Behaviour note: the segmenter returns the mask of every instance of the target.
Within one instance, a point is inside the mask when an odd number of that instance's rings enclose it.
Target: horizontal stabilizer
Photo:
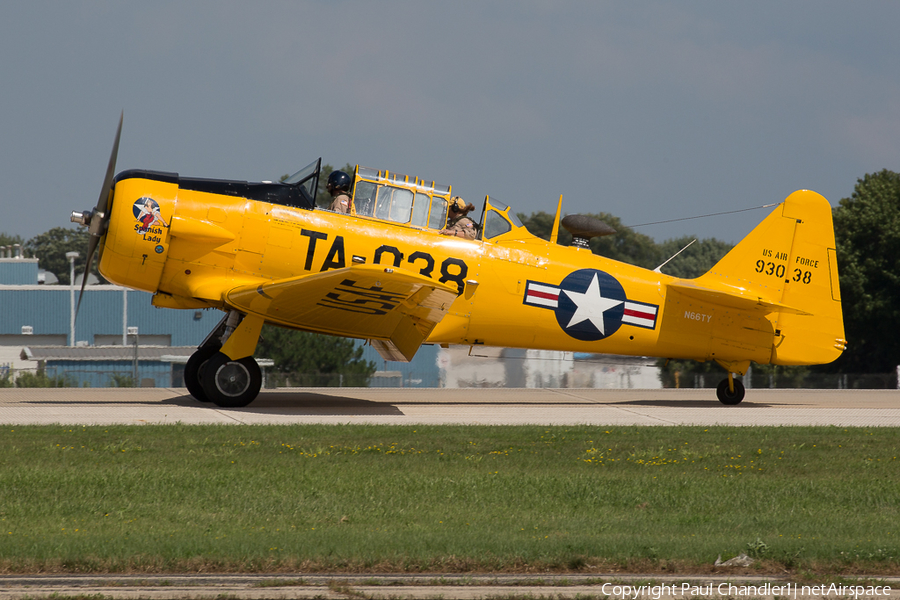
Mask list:
[[[721,289],[714,289],[702,286],[690,281],[680,281],[676,283],[672,283],[667,287],[676,289],[684,295],[695,299],[741,310],[748,311],[758,310],[764,313],[781,312],[799,315],[812,315],[809,312],[739,290]]]

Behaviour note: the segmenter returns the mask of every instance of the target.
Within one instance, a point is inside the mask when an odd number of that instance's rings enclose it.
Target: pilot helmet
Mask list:
[[[334,194],[341,191],[345,192],[349,192],[352,180],[348,174],[343,171],[335,170],[329,176],[327,183],[326,188],[329,193]]]
[[[467,203],[459,196],[454,196],[451,200],[448,208],[455,208],[459,213],[463,213],[467,212]]]

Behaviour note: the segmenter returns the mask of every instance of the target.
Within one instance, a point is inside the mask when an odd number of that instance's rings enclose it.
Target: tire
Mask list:
[[[192,396],[199,401],[204,402],[210,401],[203,388],[202,383],[202,373],[203,367],[208,360],[218,352],[219,347],[215,345],[200,348],[192,354],[185,365],[184,376],[185,385]]]
[[[234,408],[247,406],[258,396],[262,381],[261,371],[255,360],[251,357],[247,357],[237,360],[232,360],[221,352],[217,352],[206,363],[203,367],[201,378],[202,387],[210,401],[223,408]]]
[[[729,390],[729,384],[728,379],[724,379],[717,387],[717,397],[722,404],[731,406],[740,404],[745,395],[745,389],[743,383],[739,380],[733,379],[734,391],[732,394]]]

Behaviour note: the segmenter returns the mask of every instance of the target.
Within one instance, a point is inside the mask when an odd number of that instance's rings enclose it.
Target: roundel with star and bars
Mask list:
[[[580,341],[597,341],[613,335],[623,325],[655,329],[658,311],[658,305],[629,300],[622,285],[611,275],[603,271],[592,269],[582,269],[570,273],[557,285],[549,283],[532,281],[527,282],[523,304],[553,310],[558,324],[566,334]]]

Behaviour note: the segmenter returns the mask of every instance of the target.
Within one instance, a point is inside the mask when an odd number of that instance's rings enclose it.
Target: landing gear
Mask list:
[[[734,379],[730,372],[728,378],[724,380],[717,386],[717,396],[720,402],[725,405],[737,405],[743,400],[745,393],[745,389],[743,383],[739,380]]]
[[[235,311],[230,311],[207,337],[185,365],[184,378],[186,387],[193,397],[203,402],[211,402],[221,407],[233,408],[246,406],[258,396],[262,382],[261,368],[252,356],[263,324],[263,318],[253,315],[243,315]],[[232,359],[234,355],[242,358]]]
[[[245,357],[238,360],[233,360],[221,352],[216,352],[203,366],[200,378],[203,391],[208,399],[218,406],[229,408],[241,407],[246,406],[257,397],[261,388],[262,378],[260,369],[253,357]]]

